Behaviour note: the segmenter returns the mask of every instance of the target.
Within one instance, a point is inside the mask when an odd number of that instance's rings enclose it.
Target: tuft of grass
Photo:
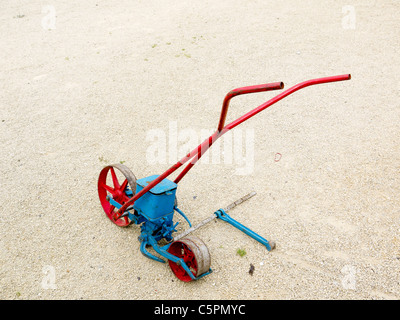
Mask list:
[[[101,156],[98,158],[100,162],[108,163],[109,161],[102,156]]]
[[[245,255],[246,255],[246,253],[245,249],[239,249],[241,248],[237,249],[237,254],[242,257]]]

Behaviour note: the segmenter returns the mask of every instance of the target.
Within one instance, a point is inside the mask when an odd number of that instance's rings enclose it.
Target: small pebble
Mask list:
[[[249,274],[252,275],[253,275],[255,268],[253,264],[250,264]]]

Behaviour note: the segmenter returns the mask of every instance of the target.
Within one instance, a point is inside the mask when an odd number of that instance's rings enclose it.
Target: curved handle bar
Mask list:
[[[352,79],[350,74],[344,74],[344,75],[322,78],[314,79],[302,82],[284,91],[256,108],[249,112],[227,125],[222,129],[226,130],[230,130],[237,126],[248,119],[272,105],[298,90],[317,84],[332,82],[348,80]]]
[[[218,131],[222,131],[223,128],[225,123],[226,117],[228,110],[230,100],[234,97],[239,95],[251,93],[261,92],[274,90],[278,90],[284,88],[284,83],[282,82],[276,82],[274,83],[264,84],[252,86],[243,87],[234,89],[229,92],[225,97],[222,108],[219,122],[218,127]]]
[[[119,218],[127,209],[131,205],[138,199],[167,177],[174,172],[189,160],[193,159],[182,171],[174,181],[177,184],[181,179],[197,161],[209,148],[215,141],[225,133],[272,105],[289,95],[301,89],[312,85],[347,80],[351,80],[351,75],[349,74],[335,76],[315,79],[302,82],[288,89],[234,121],[222,128],[222,130],[218,130],[197,147],[162,174],[150,183],[138,193],[128,200],[117,212],[114,217],[115,220]],[[225,116],[226,118],[226,111]]]
[[[319,84],[339,81],[350,80],[352,75],[347,74],[343,75],[320,78],[314,79],[302,82],[286,90],[281,93],[258,107],[247,113],[241,117],[227,125],[222,129],[227,130],[232,129],[238,125],[243,122],[272,105],[289,95],[303,88],[313,85]]]

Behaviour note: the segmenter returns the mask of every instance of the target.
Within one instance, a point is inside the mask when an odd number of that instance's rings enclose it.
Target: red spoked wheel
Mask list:
[[[197,277],[210,270],[211,260],[210,255],[207,247],[202,240],[196,237],[191,236],[172,243],[168,249],[168,252],[179,258],[183,259],[186,264],[195,277]],[[169,265],[173,273],[175,274],[177,278],[185,282],[193,280],[183,267],[169,260]]]
[[[130,198],[126,193],[128,185],[134,195],[136,191],[136,177],[125,165],[119,164],[114,164],[104,167],[100,173],[98,181],[98,191],[100,202],[107,216],[112,222],[121,227],[125,227],[131,224],[132,222],[127,216],[116,220],[114,220],[115,213],[119,210],[115,206],[110,204],[107,197],[110,196],[117,202],[122,205],[127,202]]]

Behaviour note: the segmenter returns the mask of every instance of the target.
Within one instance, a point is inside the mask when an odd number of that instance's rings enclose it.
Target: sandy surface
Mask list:
[[[399,33],[400,5],[398,1],[251,1],[18,1],[1,1],[0,8],[0,204],[0,299],[400,299],[400,184]],[[152,142],[147,139],[149,130],[160,129],[168,134],[169,126],[176,121],[178,130],[193,129],[199,134],[202,129],[215,129],[224,95],[232,88],[282,80],[287,88],[304,80],[346,73],[352,73],[352,81],[310,87],[296,93],[238,127],[244,133],[254,129],[254,167],[250,174],[236,175],[237,163],[199,164],[179,184],[178,195],[180,207],[195,224],[248,192],[256,190],[256,197],[232,211],[231,215],[265,237],[276,241],[277,249],[272,252],[224,222],[212,223],[194,233],[206,243],[211,253],[213,273],[197,282],[185,283],[178,281],[167,266],[145,258],[139,251],[139,227],[118,228],[107,219],[98,201],[97,180],[100,170],[107,164],[123,161],[139,178],[164,172],[171,163],[151,164],[145,155]],[[228,119],[232,120],[269,99],[275,93],[261,93],[233,99]],[[180,231],[186,228],[184,221],[178,217]],[[237,254],[239,247],[248,253],[242,257]],[[256,267],[252,276],[248,272],[251,263]]]

